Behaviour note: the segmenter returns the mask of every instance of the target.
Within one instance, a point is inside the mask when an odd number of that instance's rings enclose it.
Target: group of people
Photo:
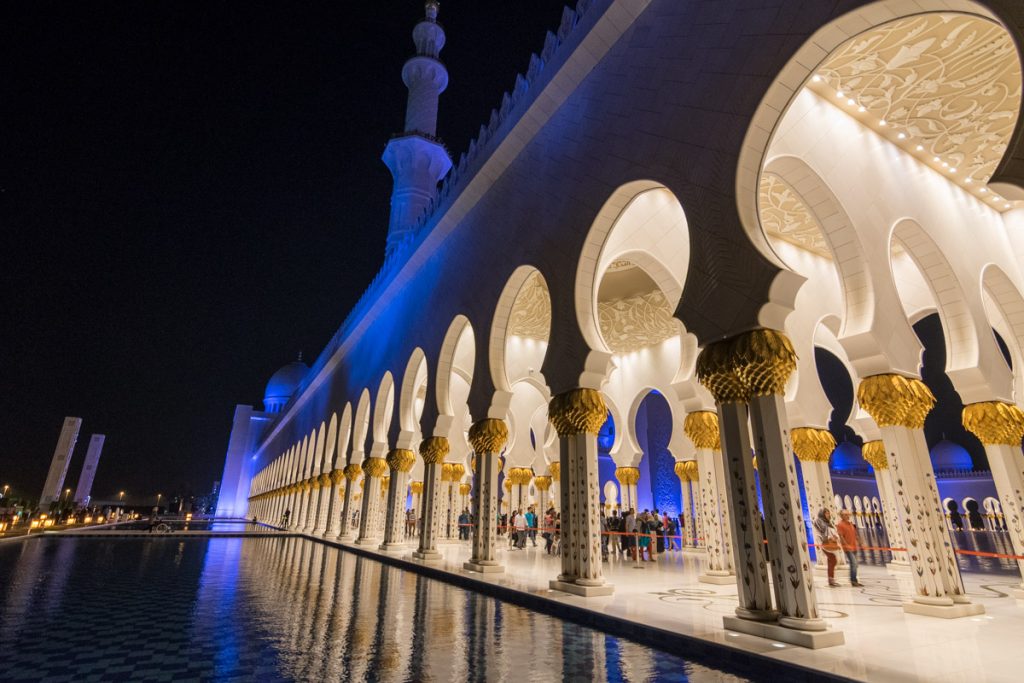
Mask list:
[[[830,510],[823,507],[818,513],[813,525],[816,546],[818,550],[825,553],[827,565],[828,586],[837,588],[840,584],[835,580],[835,571],[840,551],[845,555],[850,571],[851,586],[856,587],[864,586],[858,580],[857,572],[858,568],[857,553],[859,546],[856,526],[851,521],[851,513],[848,509],[840,511],[840,520],[837,525],[833,522]]]
[[[602,554],[606,557],[611,553],[627,554],[635,561],[655,561],[656,554],[681,547],[680,531],[684,528],[684,518],[682,514],[677,517],[670,516],[667,512],[652,511],[647,509],[638,514],[634,509],[630,508],[621,515],[614,509],[609,517],[603,514],[601,518],[602,540]]]
[[[512,549],[525,549],[527,539],[536,547],[536,538],[538,527],[538,518],[534,506],[530,505],[525,513],[520,509],[514,510],[509,518],[499,525],[509,529],[509,544]]]

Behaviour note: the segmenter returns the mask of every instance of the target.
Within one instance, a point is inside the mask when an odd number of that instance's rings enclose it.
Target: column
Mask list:
[[[827,625],[819,616],[813,582],[806,531],[784,399],[785,385],[796,366],[796,358],[789,341],[784,335],[764,330],[762,336],[778,344],[769,350],[751,343],[751,351],[765,351],[764,358],[754,358],[748,365],[751,374],[752,396],[750,404],[750,418],[758,464],[765,520],[767,525],[770,564],[772,569],[777,602],[780,612],[779,625],[805,631],[824,631]]]
[[[438,539],[451,539],[451,493],[454,463],[446,462],[441,464],[441,482],[438,495],[439,522]]]
[[[340,492],[339,485],[345,478],[343,469],[334,469],[328,475],[330,483],[328,494],[328,502],[325,522],[322,534],[324,538],[333,538],[335,531],[335,518],[337,517],[338,501]]]
[[[380,550],[399,550],[404,549],[405,531],[405,505],[409,473],[414,465],[416,457],[413,451],[406,449],[394,449],[388,455],[386,459],[390,472],[384,540]]]
[[[707,554],[707,568],[698,578],[699,582],[720,585],[736,582],[740,579],[734,573],[734,559],[729,526],[735,517],[730,511],[723,469],[721,462],[721,428],[717,414],[712,411],[696,411],[688,414],[684,420],[684,432],[695,445],[697,458],[696,468],[686,467],[699,481],[699,517],[702,525],[697,529],[704,538],[703,545]],[[758,604],[752,596],[748,596],[750,608]],[[763,548],[758,548],[761,554],[763,559]],[[760,522],[759,513],[756,522]]]
[[[418,559],[428,561],[440,560],[442,556],[437,550],[437,539],[439,531],[439,491],[441,484],[441,466],[450,449],[447,437],[431,437],[421,443],[420,454],[425,464],[423,486],[423,510],[421,520],[419,546],[413,556]]]
[[[552,479],[552,484],[551,505],[555,506],[556,512],[562,510],[561,505],[562,501],[561,494],[561,479],[560,475],[561,469],[561,465],[559,461],[549,463],[548,470]]]
[[[350,541],[353,539],[352,520],[352,512],[351,505],[353,493],[356,486],[355,482],[362,473],[362,468],[360,464],[348,464],[343,470],[347,482],[344,493],[341,517],[339,525],[338,541]]]
[[[416,529],[418,530],[420,524],[422,520],[422,503],[423,481],[413,481],[410,485],[410,489],[412,496],[412,507],[416,522]],[[418,531],[412,531],[414,536],[418,536]]]
[[[301,533],[305,532],[305,528],[309,498],[309,493],[312,487],[310,480],[308,478],[298,482],[297,501],[297,514],[293,523],[293,528],[297,531]]]
[[[449,538],[458,540],[459,536],[458,518],[461,513],[461,509],[459,506],[459,493],[462,480],[465,474],[466,469],[464,464],[460,462],[451,463],[451,480],[449,486]]]
[[[549,403],[549,419],[559,436],[562,510],[562,570],[557,579],[550,582],[551,588],[585,596],[610,595],[614,588],[604,581],[602,568],[597,435],[607,416],[607,409],[599,390],[581,388],[557,395]]]
[[[466,570],[482,572],[500,572],[504,569],[496,559],[497,516],[498,512],[498,477],[502,466],[499,456],[508,440],[508,427],[502,419],[488,418],[473,424],[469,431],[469,440],[474,453],[473,484],[473,514],[475,525],[473,529],[471,559],[463,565]]]
[[[617,467],[615,471],[615,477],[619,481],[622,495],[622,510],[625,511],[632,509],[639,513],[637,498],[637,485],[640,475],[639,467]]]
[[[1024,557],[1024,461],[1022,461],[1021,442],[1024,437],[1024,412],[1016,405],[995,401],[970,404],[964,407],[962,417],[964,426],[978,437],[984,446],[999,498],[1010,541],[1015,555]],[[1016,599],[1024,599],[1024,584],[1012,591]],[[1017,559],[1019,571],[1024,575],[1024,560]]]
[[[315,510],[315,516],[311,534],[319,536],[323,535],[326,522],[326,513],[325,508],[330,506],[332,487],[330,474],[325,472],[317,476],[319,493]]]
[[[945,515],[938,492],[923,429],[925,419],[936,401],[925,384],[919,380],[894,374],[884,374],[863,378],[857,392],[858,402],[872,417],[880,429],[893,479],[901,525],[907,545],[915,593],[911,601],[904,603],[904,612],[949,618],[981,614],[985,608],[971,603],[965,592],[962,580],[945,523]]]
[[[863,457],[872,467],[878,489],[889,546],[895,548],[907,548],[900,521],[894,485],[892,479],[885,447],[881,440],[865,441],[862,450]],[[908,571],[910,566],[906,550],[893,550],[892,555],[892,560],[887,567],[896,571]]]
[[[463,482],[459,484],[459,507],[460,515],[463,510],[469,510],[469,494],[471,493],[472,487],[469,482]]]
[[[549,506],[548,493],[552,483],[552,477],[548,475],[542,475],[534,478],[534,484],[538,492],[539,499],[538,502],[538,527],[542,525],[547,510]]]
[[[356,541],[357,544],[375,544],[378,532],[381,503],[382,478],[387,471],[387,464],[384,458],[370,457],[365,459],[362,465],[364,476],[362,508],[360,517],[359,536]]]
[[[814,427],[799,427],[792,430],[791,439],[794,453],[800,461],[809,513],[811,520],[815,520],[822,509],[827,509],[834,524],[838,524],[839,518],[835,503],[829,468],[829,459],[836,446],[835,439],[828,430]],[[819,548],[816,552],[815,571],[827,573],[827,557],[825,552]],[[845,555],[838,553],[837,558],[840,566],[846,565]]]
[[[699,476],[696,461],[676,461],[674,468],[675,472],[680,481],[681,492],[682,520],[680,532],[680,548],[693,548],[695,540],[694,527],[693,500],[691,488],[691,482]]]

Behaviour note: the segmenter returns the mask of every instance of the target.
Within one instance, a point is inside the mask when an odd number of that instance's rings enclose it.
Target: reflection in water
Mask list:
[[[271,538],[44,539],[0,547],[0,628],[0,679],[98,676],[104,680],[138,679],[157,674],[183,679],[444,681],[551,680],[737,680],[643,646],[305,540]]]

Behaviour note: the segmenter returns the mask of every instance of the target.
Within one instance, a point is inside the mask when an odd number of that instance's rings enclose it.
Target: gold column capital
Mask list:
[[[822,462],[827,463],[836,447],[836,443],[833,436],[828,430],[810,427],[801,427],[791,430],[791,440],[794,452],[800,461],[809,462]]]
[[[549,464],[548,467],[549,472],[550,472],[554,482],[560,482],[560,461],[556,461]]]
[[[454,480],[453,478],[454,474],[453,469],[454,463],[444,462],[442,465],[441,481],[446,482],[450,482]]]
[[[350,481],[355,481],[362,472],[361,464],[354,463],[346,465],[343,471],[346,478]]]
[[[783,332],[767,329],[756,329],[709,345],[702,350],[697,359],[697,380],[710,391],[719,403],[747,402],[754,397],[783,394],[787,381],[796,368],[797,356],[789,339]]]
[[[423,481],[414,481],[409,484],[412,494],[422,494],[423,490]]]
[[[640,470],[636,467],[617,467],[615,471],[615,477],[622,485],[635,485],[638,483],[640,476]]]
[[[548,409],[549,419],[561,438],[584,433],[597,435],[607,418],[608,410],[601,394],[598,390],[579,388],[557,395],[551,399]]]
[[[460,495],[465,496],[469,494],[471,490],[471,484],[464,482],[466,483],[461,483],[459,487],[459,491]]]
[[[507,478],[515,485],[528,485],[533,478],[533,472],[531,468],[527,467],[511,467],[507,476]]]
[[[692,460],[686,461],[677,461],[674,466],[675,473],[681,482],[684,481],[697,481],[699,478],[699,472],[697,462]]]
[[[503,484],[503,488],[508,492],[510,492],[513,484],[512,483],[511,479],[509,477],[505,477]]]
[[[363,469],[367,476],[378,478],[385,474],[387,470],[387,464],[384,458],[374,457],[369,457],[362,464]]]
[[[888,461],[884,444],[882,440],[873,440],[865,442],[862,448],[862,456],[875,470],[883,470],[888,469]]]
[[[454,462],[456,463],[452,463],[452,482],[459,482],[465,474],[466,468],[464,464],[459,462]]]
[[[973,433],[986,445],[1001,445],[1020,446],[1024,435],[1024,412],[1017,406],[1009,403],[997,401],[987,401],[970,404],[963,408],[962,419],[964,427]]]
[[[450,445],[447,438],[434,436],[423,440],[420,446],[420,454],[426,464],[436,464],[443,463],[450,450]]]
[[[386,460],[387,464],[390,468],[400,472],[409,472],[415,464],[416,456],[413,451],[406,449],[394,449],[388,453]]]
[[[552,483],[552,476],[546,475],[535,476],[533,481],[536,488],[541,491],[548,491]]]
[[[720,451],[721,447],[718,415],[713,411],[695,411],[686,415],[683,426],[684,432],[691,440],[696,448]]]
[[[469,443],[475,453],[500,453],[508,441],[508,428],[504,420],[493,418],[488,418],[475,422],[470,428],[468,434]]]
[[[345,478],[345,473],[343,469],[334,469],[330,474],[330,481],[336,485],[342,482]]]
[[[935,404],[935,398],[930,390],[921,380],[891,373],[868,376],[862,380],[857,389],[857,398],[859,403],[871,416],[879,427],[898,426],[914,429],[922,428],[927,415]]]

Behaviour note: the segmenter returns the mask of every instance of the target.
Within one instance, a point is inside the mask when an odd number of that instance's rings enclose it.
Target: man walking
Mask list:
[[[857,571],[858,567],[856,551],[858,550],[857,528],[850,521],[851,514],[849,510],[844,510],[839,513],[841,519],[836,528],[840,539],[840,543],[848,563],[852,587],[861,587],[864,585],[858,582]]]

